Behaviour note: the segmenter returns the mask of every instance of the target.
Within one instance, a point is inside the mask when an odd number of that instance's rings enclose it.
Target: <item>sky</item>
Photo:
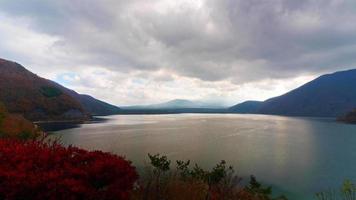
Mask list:
[[[79,92],[89,94],[95,97],[117,105],[132,105],[158,103],[174,99],[190,99],[231,105],[247,100],[263,100],[282,94],[303,84],[325,73],[354,68],[356,64],[356,1],[352,0],[191,0],[65,0],[58,1],[39,0],[0,0],[0,57],[18,62],[36,74],[55,81]]]

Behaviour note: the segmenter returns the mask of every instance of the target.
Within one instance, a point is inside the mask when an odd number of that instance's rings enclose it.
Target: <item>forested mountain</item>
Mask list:
[[[262,102],[258,101],[245,101],[245,102],[238,104],[229,108],[229,111],[239,113],[257,113],[262,104]]]
[[[121,109],[118,107],[107,103],[97,99],[91,96],[83,94],[79,94],[75,92],[71,94],[73,95],[73,97],[77,99],[87,111],[93,115],[110,115],[117,114],[119,113]]]
[[[69,95],[78,101],[85,110],[86,111],[92,115],[101,115],[99,116],[117,114],[120,112],[120,108],[116,106],[110,104],[97,99],[89,95],[84,94],[80,94],[74,91],[64,87],[54,82],[52,83],[56,85],[56,86]]]
[[[352,70],[344,71],[324,75],[298,88],[278,97],[269,99],[261,103],[258,107],[257,111],[251,113],[268,114],[278,115],[297,116],[333,117],[339,117],[356,108],[356,69]],[[243,105],[237,105],[234,107],[240,107]]]
[[[259,110],[259,113],[266,114],[291,115],[292,116],[309,116],[332,117],[337,117],[343,115],[356,108],[356,70],[348,70],[325,75],[322,76],[296,89],[281,96],[270,99],[264,102]]]
[[[9,112],[12,113],[22,114],[26,118],[32,121],[45,120],[84,120],[90,118],[90,114],[114,114],[119,108],[110,105],[85,95],[81,95],[54,82],[40,77],[24,68],[20,64],[2,59],[0,59],[0,101],[2,101]]]

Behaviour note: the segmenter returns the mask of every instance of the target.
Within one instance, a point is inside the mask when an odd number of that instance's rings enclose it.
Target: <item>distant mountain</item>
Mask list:
[[[124,109],[182,109],[201,108],[207,108],[209,109],[222,108],[222,107],[216,104],[207,103],[198,101],[193,101],[182,99],[177,99],[158,104],[145,105],[141,106],[135,106],[121,107]]]
[[[269,99],[262,103],[261,107],[258,109],[258,113],[265,114],[269,114],[293,116],[304,116],[327,117],[336,117],[341,116],[356,108],[356,69],[352,70],[342,71],[331,74],[324,75],[304,85],[281,96]]]
[[[262,104],[262,102],[260,101],[245,101],[245,102],[238,104],[227,109],[231,112],[238,113],[258,113],[258,111],[260,108]]]
[[[54,82],[40,77],[29,71],[19,64],[2,59],[0,59],[0,101],[2,101],[10,113],[14,113],[23,114],[25,118],[33,121],[44,120],[81,120],[88,119],[91,114],[116,114],[119,108],[105,103],[86,95],[81,95]]]

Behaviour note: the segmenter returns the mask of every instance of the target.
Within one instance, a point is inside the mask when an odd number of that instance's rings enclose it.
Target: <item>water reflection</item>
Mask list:
[[[309,200],[316,191],[338,185],[345,178],[356,179],[353,167],[356,163],[356,127],[337,123],[329,119],[305,118],[292,118],[276,116],[252,115],[217,115],[181,114],[179,115],[168,115],[110,116],[105,123],[97,124],[85,124],[78,128],[56,132],[53,136],[61,136],[64,143],[72,144],[89,149],[99,149],[125,155],[137,165],[142,166],[146,160],[147,153],[160,153],[168,155],[171,159],[190,159],[197,162],[206,167],[210,167],[222,159],[235,166],[241,175],[246,176],[253,174],[263,181],[274,186],[280,191],[287,192],[295,199]]]

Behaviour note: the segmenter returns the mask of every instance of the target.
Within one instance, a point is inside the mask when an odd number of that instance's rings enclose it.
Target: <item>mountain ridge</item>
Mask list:
[[[339,117],[356,108],[356,69],[351,69],[322,75],[315,79],[301,86],[282,95],[268,99],[262,102],[256,113],[261,114],[281,115],[292,116],[328,117]]]
[[[65,87],[53,81],[41,77],[33,73],[18,63],[0,58],[0,99],[10,113],[22,114],[27,119],[32,121],[51,120],[88,120],[92,114],[114,114],[118,112],[119,108],[86,95],[81,95],[72,90]],[[108,112],[111,108],[113,112]],[[100,111],[98,113],[94,112],[96,110]],[[103,111],[104,109],[105,113],[99,113]],[[93,108],[97,108],[94,111]]]
[[[257,113],[263,102],[261,101],[256,101],[251,100],[247,101],[240,103],[228,108],[229,111],[244,114],[250,113],[251,114]]]

